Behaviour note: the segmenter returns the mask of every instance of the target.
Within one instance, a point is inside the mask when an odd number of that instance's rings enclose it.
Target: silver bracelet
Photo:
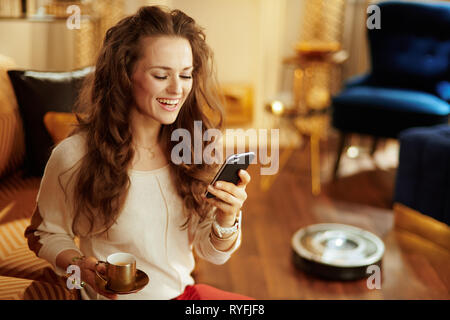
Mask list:
[[[238,232],[239,229],[241,224],[241,216],[242,212],[241,210],[236,218],[234,225],[230,227],[221,227],[215,219],[214,220],[212,226],[213,226],[213,230],[212,230],[214,237],[215,235],[218,239],[225,240],[232,237],[230,236],[237,232]]]

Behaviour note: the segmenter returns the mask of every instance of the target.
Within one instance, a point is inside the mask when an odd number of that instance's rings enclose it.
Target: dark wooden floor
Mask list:
[[[318,196],[312,196],[309,172],[309,148],[308,144],[294,152],[285,166],[279,173],[268,192],[261,192],[260,185],[259,165],[254,165],[248,169],[253,178],[247,189],[248,198],[243,209],[243,238],[242,245],[226,264],[218,266],[199,260],[195,274],[197,283],[206,283],[222,289],[247,295],[259,299],[450,299],[450,258],[449,253],[425,242],[411,234],[403,233],[393,229],[392,201],[395,179],[395,168],[388,170],[366,170],[338,179],[335,183],[329,182],[335,149],[334,142],[329,140],[322,153],[322,193]],[[386,248],[383,260],[381,289],[368,289],[367,279],[345,282],[323,280],[306,274],[294,267],[291,258],[291,237],[298,229],[314,223],[343,223],[363,228],[376,234],[384,241]]]

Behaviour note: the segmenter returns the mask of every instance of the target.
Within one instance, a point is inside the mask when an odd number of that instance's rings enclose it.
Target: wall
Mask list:
[[[344,23],[343,44],[344,49],[349,52],[348,60],[343,65],[343,79],[347,79],[353,76],[362,74],[368,71],[370,67],[368,42],[367,37],[366,18],[367,20],[367,8],[370,3],[376,1],[368,0],[347,0]]]
[[[25,19],[0,19],[0,54],[8,56],[13,58],[18,67],[28,69],[51,71],[71,70],[74,65],[74,36],[76,31],[67,29],[65,20],[58,20],[50,22],[36,21],[32,21]]]

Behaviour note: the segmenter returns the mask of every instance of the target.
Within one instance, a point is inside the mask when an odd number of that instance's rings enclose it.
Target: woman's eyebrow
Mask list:
[[[157,68],[167,70],[171,70],[173,69],[167,66],[150,66],[149,69]],[[184,71],[191,69],[193,69],[193,66],[189,66],[182,69]]]

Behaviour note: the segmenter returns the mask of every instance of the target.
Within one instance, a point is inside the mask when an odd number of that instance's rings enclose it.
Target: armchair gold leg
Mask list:
[[[319,143],[320,137],[315,134],[311,134],[310,138],[311,168],[312,195],[316,196],[319,195],[321,191],[320,174],[320,149]]]

